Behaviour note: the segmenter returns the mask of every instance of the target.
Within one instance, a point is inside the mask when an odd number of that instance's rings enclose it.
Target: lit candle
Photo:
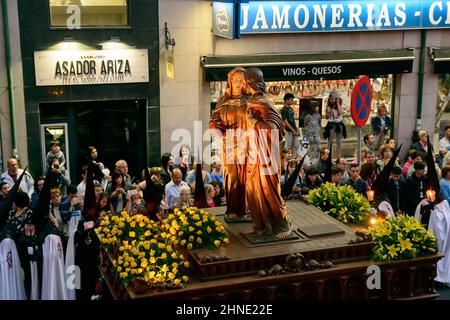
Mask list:
[[[435,191],[430,189],[431,190],[427,190],[426,192],[427,200],[430,202],[434,202],[436,198],[435,197]]]
[[[374,190],[368,190],[367,193],[367,198],[370,202],[374,200]]]
[[[371,225],[372,225],[376,224],[377,220],[376,217],[371,217],[369,221]]]

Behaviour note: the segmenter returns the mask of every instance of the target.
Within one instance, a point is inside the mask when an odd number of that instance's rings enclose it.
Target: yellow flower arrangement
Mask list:
[[[339,221],[345,223],[358,223],[367,218],[370,208],[370,204],[368,200],[354,190],[351,186],[343,185],[338,186],[333,183],[328,182],[323,184],[319,188],[311,190],[306,197],[310,204],[318,208]]]
[[[229,242],[222,224],[213,216],[202,210],[192,207],[180,210],[176,209],[174,213],[168,216],[162,223],[158,224],[143,216],[139,215],[129,216],[127,212],[122,212],[119,216],[105,217],[96,231],[102,245],[108,250],[117,249],[117,258],[112,270],[118,279],[125,285],[132,283],[135,279],[146,283],[151,286],[166,287],[180,287],[189,280],[185,272],[190,265],[187,257],[181,253],[185,250],[206,247],[212,249]]]
[[[96,230],[97,234],[102,245],[109,250],[111,250],[117,245],[121,245],[121,243],[125,241],[127,242],[135,239],[140,240],[144,240],[154,238],[158,233],[158,225],[147,217],[140,215],[129,216],[127,212],[123,212],[119,215],[110,217],[109,216],[105,216]]]
[[[179,245],[184,248],[191,249],[207,248],[211,250],[229,242],[229,240],[226,236],[225,229],[220,221],[216,219],[216,217],[208,213],[202,209],[198,209],[194,207],[182,207],[184,208],[174,210],[174,213],[169,215],[163,222],[161,226],[162,231],[168,233],[178,235]]]
[[[424,255],[436,253],[436,240],[431,231],[427,231],[422,224],[413,217],[401,215],[397,215],[397,217],[384,220],[370,227],[369,231],[372,235],[374,244],[373,251],[373,260],[378,261],[391,261],[396,260],[409,259]]]

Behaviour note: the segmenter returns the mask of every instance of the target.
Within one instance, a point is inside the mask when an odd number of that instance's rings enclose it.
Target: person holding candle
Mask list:
[[[402,168],[398,166],[394,166],[391,173],[390,178],[388,182],[387,189],[386,193],[390,203],[395,213],[396,212],[401,211],[405,211],[405,206],[406,202],[405,197],[405,192],[406,186],[405,181],[401,178],[402,172]]]
[[[406,200],[407,208],[407,215],[414,216],[416,208],[423,198],[424,199],[426,197],[426,193],[427,179],[424,173],[425,171],[425,166],[426,166],[424,162],[415,162],[414,165],[414,173],[407,179],[406,184],[406,192],[407,196]]]

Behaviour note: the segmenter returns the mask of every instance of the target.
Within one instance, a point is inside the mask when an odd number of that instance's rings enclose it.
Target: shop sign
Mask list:
[[[265,33],[274,33],[346,31],[367,31],[442,28],[450,28],[450,1],[414,0],[355,1],[335,0],[329,1],[248,1],[244,3],[239,2],[238,12],[239,16],[240,34]],[[219,16],[221,23],[226,27],[226,19]]]
[[[231,39],[234,39],[240,37],[236,33],[237,30],[236,21],[238,21],[235,17],[237,5],[236,3],[213,2],[213,32],[215,35]]]
[[[36,86],[77,85],[112,84],[149,82],[148,50],[144,49],[121,49],[119,50],[103,50],[81,51],[38,51],[34,53],[35,68]]]

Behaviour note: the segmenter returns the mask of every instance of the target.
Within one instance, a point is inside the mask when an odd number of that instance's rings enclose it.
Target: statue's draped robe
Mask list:
[[[223,185],[225,192],[227,207],[227,214],[235,214],[239,217],[247,214],[245,194],[246,177],[245,172],[246,155],[247,143],[245,137],[241,134],[245,133],[249,126],[249,122],[246,114],[247,110],[246,102],[248,98],[244,95],[240,98],[233,98],[225,96],[220,99],[210,121],[210,128],[220,130],[223,136],[221,154],[223,169]]]
[[[246,192],[248,209],[251,216],[254,229],[256,233],[270,235],[288,231],[290,227],[285,203],[281,196],[281,190],[280,179],[281,167],[279,157],[279,143],[284,135],[284,124],[279,114],[268,96],[262,93],[256,93],[249,98],[247,102],[247,109],[251,113],[256,121],[252,127],[254,128],[254,138],[249,138],[249,142],[248,159],[246,169]]]

